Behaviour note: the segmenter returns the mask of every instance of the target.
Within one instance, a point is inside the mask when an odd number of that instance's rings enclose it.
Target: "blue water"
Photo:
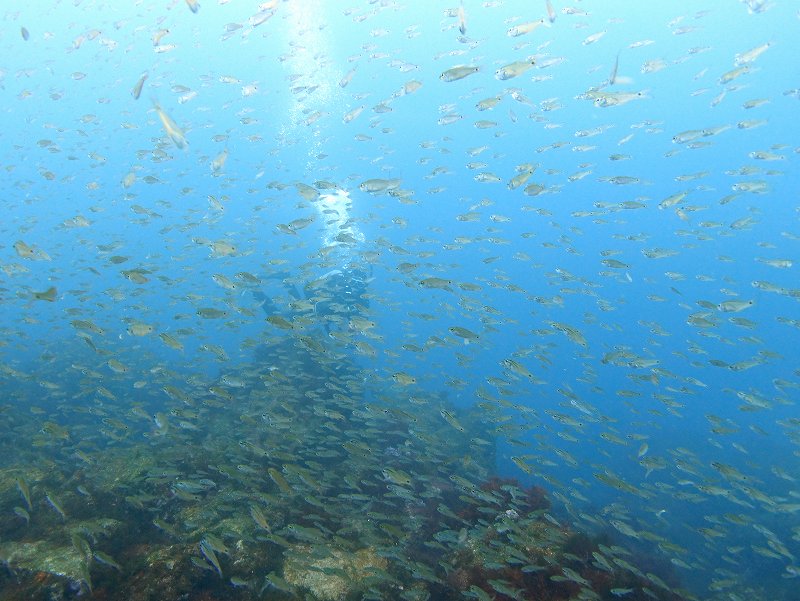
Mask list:
[[[457,3],[286,0],[259,14],[257,2],[204,2],[195,14],[182,2],[36,2],[4,11],[1,38],[3,216],[0,222],[0,279],[3,385],[14,390],[5,413],[27,415],[31,406],[57,407],[81,367],[102,372],[99,384],[134,404],[144,394],[146,412],[155,413],[164,382],[212,382],[218,375],[253,366],[256,347],[305,333],[330,339],[362,372],[365,404],[382,398],[413,414],[418,396],[439,399],[463,410],[493,404],[504,417],[486,409],[481,436],[497,443],[496,473],[555,493],[554,513],[576,527],[611,534],[660,558],[699,599],[789,599],[800,570],[800,461],[797,405],[800,367],[798,305],[798,74],[795,38],[800,18],[795,2],[634,2],[552,1],[555,19],[549,23],[545,1],[464,2],[465,34],[458,31]],[[267,322],[258,292],[272,298],[278,315],[292,320],[292,293],[329,272],[354,266],[368,274],[370,330],[344,321],[288,332]],[[348,201],[332,209],[298,194],[298,182],[331,194],[319,181],[332,182]],[[156,103],[186,136],[187,148],[175,147],[158,119]],[[500,82],[496,69],[532,56],[536,65],[518,77]],[[366,180],[392,178],[407,196],[362,190]],[[455,65],[475,65],[479,72],[449,83],[439,76]],[[735,57],[768,43],[768,47],[734,78]],[[102,355],[86,346],[75,320],[89,320],[104,332],[88,334]],[[541,19],[548,22],[525,35],[509,37],[509,27]],[[237,248],[228,256],[215,256],[208,244],[223,239]],[[507,184],[528,163],[536,171],[516,190]],[[615,106],[592,101],[637,92],[642,96]],[[8,445],[33,443],[10,427],[2,432]],[[723,301],[754,301],[738,313],[718,309]],[[142,337],[127,333],[132,319],[153,327]],[[121,271],[146,269],[145,283],[130,282]],[[239,284],[231,291],[216,284],[211,275],[222,274]],[[96,399],[84,386],[71,402],[89,405]],[[180,338],[182,352],[164,345],[160,332]],[[627,492],[600,480],[604,473],[627,482]],[[225,310],[223,319],[203,319],[200,308]],[[500,95],[495,108],[479,112],[477,102]],[[129,366],[124,375],[107,368],[109,357]],[[612,528],[621,519],[637,533],[635,538]],[[57,291],[53,303],[35,298],[53,285]],[[662,209],[661,201],[684,191],[685,199]],[[451,327],[468,328],[478,339],[453,335]],[[261,279],[257,286],[236,278],[243,271]],[[363,104],[363,112],[346,124],[342,116]],[[281,228],[297,219],[314,219],[306,227]],[[448,279],[449,285],[425,287],[429,277]],[[757,184],[757,192],[734,191],[741,182]],[[353,235],[354,243],[334,243],[340,231]],[[210,165],[225,150],[228,158],[216,172]],[[34,251],[28,257],[13,246],[20,240]],[[161,28],[169,30],[155,47],[151,36]],[[140,98],[130,90],[147,73]],[[398,384],[398,371],[415,379],[414,384]],[[209,343],[225,350],[225,361],[208,349]],[[652,249],[668,251],[662,259],[645,256]],[[532,376],[508,367],[511,358]],[[401,93],[412,79],[422,87]],[[690,142],[672,141],[689,130]],[[498,180],[477,182],[479,172]]]

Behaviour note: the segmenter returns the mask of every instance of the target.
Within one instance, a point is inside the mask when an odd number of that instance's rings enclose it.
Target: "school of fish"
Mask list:
[[[800,13],[788,0],[676,3],[650,11],[597,0],[452,0],[445,4],[366,0],[341,3],[318,0],[175,0],[101,9],[80,0],[45,15],[8,9],[0,81],[5,96],[3,241],[0,245],[0,414],[3,418],[0,445],[0,598],[44,599],[47,590],[130,599],[191,597],[203,591],[232,599],[489,599],[791,601],[800,575],[800,284],[795,271],[800,243],[798,88],[788,56]],[[355,278],[344,290],[330,283],[349,274]]]

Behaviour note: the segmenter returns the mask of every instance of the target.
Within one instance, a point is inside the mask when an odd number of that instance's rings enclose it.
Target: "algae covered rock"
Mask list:
[[[46,541],[38,541],[36,542],[8,542],[0,544],[0,561],[7,564],[14,570],[25,570],[33,572],[42,572],[76,581],[84,580],[87,575],[85,556],[72,546],[59,546]]]
[[[284,567],[284,578],[289,584],[308,591],[312,597],[320,601],[341,601],[351,593],[368,587],[371,577],[386,570],[388,563],[386,559],[380,556],[371,548],[365,548],[353,551],[317,546],[313,547],[298,544],[287,551]]]

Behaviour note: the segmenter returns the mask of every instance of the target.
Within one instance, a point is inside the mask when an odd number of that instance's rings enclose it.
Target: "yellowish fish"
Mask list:
[[[754,301],[750,300],[746,301],[732,300],[720,302],[717,307],[719,311],[724,312],[739,312],[751,307],[754,305]]]
[[[404,372],[397,372],[392,375],[393,380],[399,384],[405,386],[411,385],[416,383],[416,379],[408,374]]]
[[[182,149],[186,148],[188,145],[184,132],[168,114],[162,109],[158,103],[154,103],[154,107],[161,122],[164,131],[177,148]]]
[[[511,178],[507,185],[509,190],[513,190],[518,188],[521,186],[526,184],[528,180],[534,172],[534,169],[529,169],[518,174]]]
[[[224,240],[219,240],[209,244],[211,249],[213,257],[234,256],[237,252],[237,248],[232,244]]]
[[[443,409],[439,411],[442,416],[452,427],[461,432],[465,431],[464,427],[460,423],[453,413],[447,410]]]
[[[237,289],[238,287],[236,283],[224,275],[222,274],[213,274],[212,277],[213,281],[223,288],[233,291]]]
[[[471,340],[475,340],[479,339],[479,335],[466,328],[458,326],[453,326],[448,329],[451,333],[463,339],[467,342]]]
[[[30,491],[29,487],[25,480],[21,477],[16,477],[16,484],[19,491],[28,508],[29,512],[33,510],[32,507]]]
[[[411,486],[412,482],[413,482],[411,476],[407,473],[401,470],[395,468],[387,467],[382,472],[385,478],[395,484],[402,486]]]
[[[282,317],[277,315],[267,316],[266,321],[274,326],[286,330],[291,330],[295,328],[294,324]]]
[[[479,67],[472,66],[459,65],[446,70],[440,75],[440,79],[445,82],[450,82],[462,79],[479,71]]]
[[[121,362],[117,360],[112,358],[107,363],[108,367],[115,373],[128,373],[128,367]]]
[[[263,513],[259,507],[255,505],[250,505],[250,514],[253,519],[258,527],[268,531],[270,531],[270,527],[266,518]]]
[[[55,287],[51,287],[46,290],[41,292],[32,292],[33,297],[37,300],[41,300],[50,302],[54,302],[56,300],[57,290]]]
[[[531,58],[529,60],[517,61],[504,65],[495,71],[495,78],[502,81],[517,77],[523,74],[535,65],[535,59]]]
[[[228,152],[226,148],[214,158],[211,163],[211,168],[212,172],[217,173],[222,170],[228,157]]]
[[[155,31],[151,37],[152,42],[154,46],[159,46],[162,38],[170,33],[169,29],[162,28]]]
[[[203,318],[208,319],[214,319],[221,318],[227,316],[227,312],[223,310],[218,309],[209,307],[205,307],[197,310],[197,315]]]
[[[507,31],[507,36],[512,37],[516,37],[530,33],[537,29],[540,26],[546,23],[545,19],[539,19],[539,20],[528,22],[510,27]]]
[[[435,288],[449,290],[449,286],[453,283],[451,280],[442,278],[434,277],[430,277],[424,279],[420,281],[420,285],[425,288]]]
[[[148,73],[144,73],[140,78],[132,89],[131,92],[132,97],[136,100],[138,100],[141,94],[142,89],[145,82],[148,77]]]
[[[140,322],[134,322],[129,325],[127,330],[130,335],[139,337],[148,335],[152,333],[154,329],[152,325]]]
[[[50,256],[47,253],[36,247],[27,245],[24,241],[19,240],[14,243],[13,246],[18,256],[22,258],[34,260],[51,260]]]
[[[280,489],[283,493],[291,493],[292,490],[289,484],[280,472],[274,468],[270,467],[267,471],[269,476],[273,481]]]
[[[736,55],[734,63],[736,67],[753,62],[772,45],[768,42],[747,51]]]

